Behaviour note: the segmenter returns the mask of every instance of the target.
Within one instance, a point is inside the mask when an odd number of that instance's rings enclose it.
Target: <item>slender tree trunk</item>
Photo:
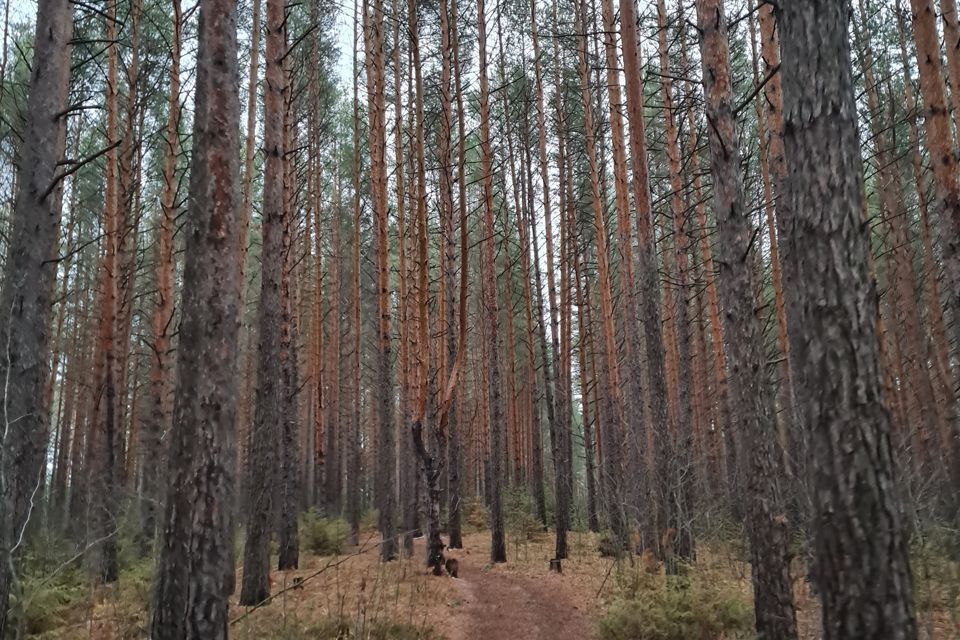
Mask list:
[[[264,96],[264,151],[265,157],[261,235],[261,285],[258,315],[258,358],[256,404],[251,441],[247,506],[248,511],[240,599],[242,605],[250,606],[258,604],[270,595],[269,572],[269,554],[272,525],[272,506],[277,486],[285,408],[282,359],[284,315],[284,231],[285,221],[284,198],[284,100],[286,79],[283,67],[285,10],[282,0],[267,0]]]
[[[855,99],[847,31],[848,5],[843,2],[824,3],[799,1],[782,6],[783,81],[786,155],[792,166],[785,192],[791,219],[787,222],[802,256],[797,254],[799,285],[794,292],[801,312],[797,326],[801,336],[798,363],[798,403],[809,426],[816,519],[817,577],[823,605],[824,639],[846,638],[899,640],[917,638],[911,595],[911,579],[907,549],[895,491],[889,415],[882,401],[878,338],[875,331],[877,297],[868,269],[869,239],[861,218],[863,171],[859,153]]]
[[[465,133],[465,118],[459,54],[459,17],[457,0],[450,0],[450,39],[455,93],[457,104],[457,132],[458,138],[457,175],[460,243],[460,285],[458,305],[459,340],[457,360],[465,367],[469,345],[467,340],[469,264],[469,244],[467,220],[465,161],[467,139]],[[463,456],[462,450],[463,412],[458,410],[456,418],[448,424],[448,516],[449,548],[457,549],[462,548],[461,519]],[[458,409],[466,403],[464,399],[466,384],[460,386],[456,401]],[[466,376],[462,375],[461,379],[465,380]]]
[[[726,488],[729,496],[736,492],[735,483],[729,481],[730,476],[736,469],[724,473],[723,468],[726,459],[723,453],[724,447],[735,452],[739,445],[737,433],[731,427],[726,358],[716,281],[716,270],[711,245],[706,203],[702,187],[699,132],[695,108],[687,108],[688,147],[693,155],[692,167],[687,169],[699,232],[698,240],[704,272],[708,306],[712,355],[711,400],[713,417],[715,424],[709,450],[717,480],[727,479]],[[691,68],[687,51],[686,30],[681,28],[679,35],[680,43],[680,68],[685,69]],[[693,84],[688,77],[684,82],[684,94],[694,96]],[[735,516],[741,511],[736,500],[727,500]]]
[[[953,118],[956,135],[960,138],[960,23],[958,23],[958,12],[956,0],[940,0],[941,16],[943,24],[944,42],[953,109]]]
[[[611,434],[613,441],[605,448],[611,461],[609,468],[611,495],[607,497],[615,544],[619,550],[625,548],[627,541],[627,528],[621,503],[624,498],[622,485],[622,461],[619,456],[623,446],[622,436],[625,432],[625,419],[614,318],[611,269],[608,245],[606,212],[603,202],[597,146],[588,70],[585,7],[581,0],[576,9],[576,32],[581,34],[578,46],[580,85],[584,117],[584,132],[586,144],[586,155],[591,183],[591,198],[597,262],[601,321],[604,349],[605,384],[603,392],[610,406]]]
[[[942,259],[947,289],[946,302],[951,318],[951,359],[954,363],[960,358],[960,169],[950,125],[945,93],[935,10],[933,0],[911,0],[912,15],[919,71],[920,88],[924,109],[923,116],[927,145],[931,159],[935,200],[935,211],[940,215]],[[952,379],[954,389],[960,387],[958,369],[955,363]],[[955,443],[960,436],[956,430],[950,435]],[[960,464],[955,462],[954,467],[956,474],[960,474]],[[954,487],[960,480],[960,475],[954,475]]]
[[[118,39],[116,3],[108,4],[104,18],[107,47],[106,114],[106,139],[108,151],[105,156],[104,184],[103,233],[104,250],[101,263],[98,290],[100,311],[98,324],[94,374],[94,427],[87,442],[87,477],[89,484],[88,541],[96,541],[89,555],[89,563],[101,582],[110,583],[118,578],[116,541],[112,533],[116,525],[116,499],[115,490],[118,446],[117,389],[117,342],[116,338],[120,225],[120,217],[117,173],[119,161],[117,149],[120,143],[118,128]]]
[[[364,8],[364,34],[367,76],[371,196],[373,209],[377,268],[378,347],[376,365],[376,390],[377,456],[375,493],[379,510],[379,528],[382,538],[380,553],[383,562],[396,558],[396,530],[394,516],[396,505],[395,481],[396,459],[396,445],[392,406],[393,385],[392,381],[391,310],[389,279],[389,256],[386,146],[384,48],[383,38],[384,16],[381,0],[372,0],[372,9]]]
[[[588,355],[589,348],[592,343],[592,330],[586,318],[585,308],[587,304],[581,283],[581,259],[579,254],[574,257],[575,263],[575,281],[578,322],[578,349],[581,396],[583,398],[582,411],[587,497],[587,518],[589,530],[595,532],[600,530],[597,505],[597,494],[595,469],[594,424],[591,420],[595,413],[590,413],[593,406],[589,400],[592,394],[591,383],[595,380],[590,373]]]
[[[489,84],[487,72],[487,53],[485,0],[477,0],[480,85],[480,151],[483,217],[483,253],[482,257],[483,285],[483,312],[486,318],[485,354],[488,370],[489,409],[488,426],[490,441],[490,478],[491,562],[506,562],[506,550],[503,515],[502,494],[504,446],[504,415],[501,382],[499,343],[499,309],[495,258],[494,199],[490,129]]]
[[[644,472],[643,460],[645,433],[645,406],[642,379],[642,363],[637,322],[637,302],[630,218],[630,196],[628,183],[625,141],[621,115],[624,105],[621,93],[616,37],[617,29],[612,0],[601,0],[604,30],[604,43],[609,101],[609,116],[614,170],[615,204],[617,227],[617,249],[619,256],[619,273],[617,297],[620,306],[619,325],[624,337],[625,399],[627,464],[628,476],[641,480]],[[636,517],[639,522],[641,505],[647,501],[640,496],[639,487],[626,487],[626,497],[637,509]]]
[[[664,340],[661,326],[660,285],[656,261],[656,249],[653,228],[654,215],[651,202],[644,122],[644,102],[636,10],[633,0],[620,0],[621,28],[624,73],[626,81],[626,102],[629,127],[629,142],[637,232],[639,300],[644,301],[642,308],[647,370],[650,427],[656,442],[654,456],[661,457],[667,453],[663,448],[670,436],[670,429],[667,405]],[[657,509],[663,502],[654,495],[655,485],[647,481],[647,502],[649,509]],[[647,525],[642,527],[654,546],[660,537]],[[648,515],[640,522],[654,520]],[[652,479],[656,474],[648,472],[648,478]]]
[[[904,87],[911,153],[911,165],[918,205],[922,250],[923,296],[929,323],[938,382],[943,403],[952,402],[954,392],[949,361],[950,354],[946,332],[940,288],[939,266],[934,255],[933,240],[929,216],[926,180],[921,151],[916,98],[909,68],[909,58],[907,54],[904,18],[901,11],[897,11],[897,22],[901,63],[904,69]]]
[[[691,411],[693,387],[691,381],[693,365],[691,350],[689,311],[690,287],[690,270],[688,262],[690,238],[685,204],[683,200],[679,133],[675,121],[673,87],[667,41],[667,14],[664,0],[658,0],[658,43],[661,92],[670,183],[670,207],[672,212],[678,288],[675,304],[675,328],[677,340],[677,414],[675,418],[676,432],[674,441],[670,446],[669,475],[660,481],[666,485],[663,489],[669,489],[668,500],[672,507],[666,511],[664,524],[676,531],[674,548],[676,558],[689,563],[694,559],[693,512],[693,498],[695,491],[695,469],[693,465],[694,446],[694,426]],[[679,567],[671,559],[666,568],[671,573],[678,571]]]
[[[173,235],[176,212],[177,181],[176,168],[179,151],[180,91],[180,63],[182,18],[180,0],[174,0],[168,106],[168,115],[164,153],[162,205],[157,239],[156,300],[151,319],[152,337],[151,356],[149,412],[142,431],[141,448],[142,481],[141,532],[140,553],[146,557],[156,534],[157,517],[162,511],[162,439],[172,420],[170,391],[171,381],[171,337],[175,329],[173,321],[175,268]]]
[[[739,150],[734,112],[727,28],[722,0],[697,0],[698,24],[702,33],[701,53],[707,118],[710,125],[711,170],[714,188],[714,209],[718,224],[720,259],[719,286],[724,303],[725,334],[729,347],[734,415],[745,446],[750,450],[744,454],[749,461],[745,486],[747,497],[747,528],[750,541],[757,632],[765,637],[789,639],[797,637],[788,554],[788,534],[780,485],[783,473],[781,457],[778,452],[772,390],[765,368],[761,321],[755,312],[754,293],[756,289],[752,247],[753,227],[750,213],[743,205]]]
[[[361,168],[360,151],[360,106],[358,92],[359,77],[358,68],[359,30],[360,24],[358,0],[354,0],[353,38],[354,50],[352,70],[353,80],[352,154],[353,222],[351,267],[352,277],[351,296],[352,354],[350,367],[351,377],[350,389],[353,394],[353,408],[346,446],[347,465],[345,471],[347,483],[345,509],[350,526],[349,542],[358,545],[361,513],[360,490],[360,425],[362,409],[360,378],[362,336],[360,291],[361,285],[360,258],[360,233],[361,211],[360,176]]]
[[[751,42],[753,53],[755,84],[763,82],[763,100],[756,103],[765,214],[770,255],[771,279],[774,292],[774,308],[777,325],[777,341],[781,356],[779,364],[779,411],[780,439],[788,475],[801,481],[790,488],[792,492],[803,492],[802,479],[805,473],[807,445],[797,424],[796,411],[790,366],[790,340],[783,282],[796,283],[796,275],[791,271],[792,263],[784,268],[783,252],[796,249],[784,233],[779,218],[789,215],[780,196],[786,175],[783,145],[782,93],[779,71],[780,64],[779,37],[773,6],[765,3],[758,7],[761,46],[760,55],[763,62],[762,79],[756,53],[756,40],[754,22],[750,22]],[[791,496],[796,516],[802,513],[803,496]]]
[[[299,560],[298,520],[301,488],[299,481],[300,461],[299,438],[299,360],[298,356],[299,326],[297,279],[297,265],[302,263],[296,252],[298,247],[294,180],[296,180],[293,99],[293,79],[288,52],[288,27],[285,19],[280,41],[284,52],[281,64],[284,82],[282,131],[283,135],[281,170],[282,174],[283,239],[280,288],[282,328],[279,359],[281,370],[280,399],[279,449],[277,481],[279,498],[278,539],[278,571],[297,569]]]

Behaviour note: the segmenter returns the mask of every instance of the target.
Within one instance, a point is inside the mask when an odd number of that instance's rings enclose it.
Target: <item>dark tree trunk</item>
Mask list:
[[[190,174],[181,325],[172,438],[169,462],[171,471],[163,540],[158,565],[151,633],[152,640],[226,640],[228,624],[228,597],[233,587],[231,518],[236,416],[238,335],[241,305],[239,284],[239,245],[236,230],[240,211],[239,150],[240,103],[235,0],[200,0],[192,168]]]
[[[766,637],[788,640],[797,637],[797,632],[789,567],[787,526],[780,486],[783,474],[782,460],[777,443],[777,428],[774,409],[774,392],[767,375],[761,318],[757,315],[754,294],[756,290],[752,214],[743,204],[739,150],[734,112],[727,27],[722,0],[697,0],[698,24],[702,32],[701,54],[712,173],[714,189],[713,202],[718,228],[719,273],[718,282],[723,309],[724,333],[728,344],[733,416],[745,447],[748,467],[746,471],[747,530],[750,540],[757,632]]]
[[[57,164],[64,154],[63,115],[69,83],[69,44],[73,27],[72,5],[65,0],[39,0],[27,115],[23,132],[17,192],[0,296],[0,344],[5,345],[5,357],[0,358],[0,404],[3,408],[4,438],[0,452],[0,576],[0,638],[8,627],[9,598],[18,583],[19,553],[40,478],[49,420],[48,407],[43,405],[43,393],[49,374],[49,347],[48,320],[53,308],[53,287],[58,263],[50,260],[58,235],[61,213],[55,197]]]
[[[279,551],[278,570],[297,569],[299,558],[298,516],[300,501],[299,408],[298,398],[299,380],[297,346],[299,341],[298,324],[295,314],[297,305],[292,282],[296,260],[294,239],[295,225],[291,203],[286,202],[284,214],[283,255],[284,263],[281,290],[282,305],[281,364],[281,382],[278,475],[280,500],[277,527]],[[287,182],[286,195],[292,194],[292,157],[288,154],[285,158]],[[285,126],[289,127],[290,105],[288,101],[287,122]],[[288,127],[286,140],[289,147],[290,131]]]
[[[480,125],[481,169],[483,212],[483,311],[487,319],[484,340],[484,350],[488,368],[489,420],[488,427],[490,440],[489,471],[489,482],[491,530],[491,562],[506,562],[506,552],[502,497],[504,450],[504,415],[501,382],[498,324],[499,309],[495,260],[494,203],[490,131],[489,84],[487,72],[486,29],[484,0],[477,0],[479,61],[480,75]]]
[[[285,403],[282,360],[284,320],[284,191],[284,100],[286,77],[283,69],[285,12],[282,0],[267,0],[264,105],[264,150],[265,158],[262,215],[261,286],[258,314],[258,359],[256,405],[248,467],[250,477],[247,500],[248,511],[240,604],[249,606],[257,604],[270,595],[269,574],[269,551],[272,526],[272,507],[279,478],[277,471]]]
[[[787,292],[795,297],[801,314],[795,326],[800,335],[794,370],[798,404],[810,433],[818,582],[823,604],[824,639],[909,640],[917,637],[911,594],[911,580],[906,541],[896,494],[890,435],[890,416],[883,403],[876,321],[877,295],[868,268],[870,246],[867,229],[863,223],[862,167],[857,134],[857,116],[847,25],[849,8],[846,2],[799,0],[781,5],[786,157],[790,166],[784,192],[791,218],[786,222],[794,241],[798,286]]]
[[[469,272],[469,245],[467,219],[465,164],[466,145],[465,122],[459,53],[459,17],[457,0],[450,0],[450,42],[452,49],[452,67],[457,108],[458,145],[457,172],[460,248],[460,294],[458,302],[460,338],[458,348],[463,351],[463,355],[457,354],[462,360],[462,367],[466,367],[467,333],[467,291]],[[463,547],[461,527],[461,514],[463,459],[461,436],[463,396],[457,394],[450,409],[451,417],[448,426],[448,443],[447,462],[448,484],[448,521],[449,547],[458,549]],[[465,372],[460,372],[461,380],[465,379]],[[466,385],[460,385],[461,390]]]

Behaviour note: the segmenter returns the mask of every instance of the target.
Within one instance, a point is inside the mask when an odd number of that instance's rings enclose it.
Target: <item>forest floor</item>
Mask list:
[[[365,531],[358,547],[344,547],[337,556],[317,556],[303,550],[299,570],[271,574],[273,599],[258,608],[231,606],[231,638],[242,640],[507,640],[600,640],[600,620],[625,599],[659,602],[669,592],[663,575],[646,575],[639,562],[601,557],[596,534],[573,532],[569,538],[570,556],[563,561],[562,575],[548,571],[554,543],[552,534],[529,531],[523,535],[507,533],[508,563],[489,564],[489,531],[466,534],[463,549],[446,551],[459,561],[459,578],[436,577],[426,572],[424,539],[415,540],[413,556],[384,564],[378,562],[379,538],[374,531]],[[146,637],[146,607],[150,593],[150,565],[145,565],[122,574],[118,585],[87,592],[86,602],[34,637],[50,640],[84,639],[99,640],[141,639]],[[691,574],[695,593],[720,593],[727,601],[739,603],[749,626],[751,593],[749,566],[743,562],[744,550],[741,545],[701,543],[698,547],[698,562]],[[915,567],[921,638],[960,639],[960,584],[929,581],[924,564]],[[795,589],[801,640],[819,640],[819,604],[799,577]],[[732,633],[702,637],[749,637]]]

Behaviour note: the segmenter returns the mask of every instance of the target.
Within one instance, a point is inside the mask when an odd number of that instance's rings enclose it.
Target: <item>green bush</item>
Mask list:
[[[507,492],[505,503],[505,523],[508,530],[520,537],[521,540],[530,541],[537,540],[543,537],[544,527],[534,514],[532,500],[524,488],[513,488]]]
[[[365,531],[378,528],[379,516],[379,509],[371,509],[366,511],[361,515],[360,522],[360,530]]]
[[[313,509],[301,515],[300,522],[300,534],[302,547],[311,554],[325,556],[341,554],[350,527],[343,519],[332,519],[324,518]]]
[[[597,540],[597,550],[602,557],[617,557],[623,555],[624,551],[624,545],[618,542],[613,533],[609,531],[604,531]]]
[[[636,584],[631,595],[614,603],[599,623],[599,639],[604,640],[724,640],[753,637],[753,617],[750,603],[742,594],[723,590],[722,586],[704,584],[698,579],[684,586],[675,585],[667,588],[662,581],[648,580]]]
[[[32,635],[44,633],[58,628],[68,623],[72,614],[84,607],[86,590],[74,573],[70,571],[69,575],[57,576],[61,579],[46,581],[38,577],[25,576],[22,583],[22,589],[24,625],[27,634]],[[19,604],[14,600],[11,610],[16,612],[20,609]]]

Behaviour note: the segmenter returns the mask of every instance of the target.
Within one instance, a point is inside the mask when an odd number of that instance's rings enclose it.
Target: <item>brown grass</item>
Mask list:
[[[335,618],[363,631],[384,622],[403,623],[421,631],[423,638],[464,637],[465,621],[460,591],[446,576],[438,578],[428,574],[423,561],[423,541],[418,541],[414,557],[382,565],[378,560],[375,531],[363,534],[360,548],[346,548],[341,556],[323,557],[302,554],[300,570],[272,574],[274,598],[267,605],[254,609],[231,606],[231,637],[243,640],[319,637],[306,632]],[[616,597],[624,595],[637,580],[649,580],[636,557],[617,560],[599,557],[596,534],[571,533],[569,558],[563,561],[563,576],[550,575],[547,562],[553,555],[553,537],[547,534],[508,534],[508,563],[489,568],[489,533],[479,532],[465,535],[465,549],[447,552],[469,569],[464,579],[470,581],[470,571],[488,570],[543,581],[551,591],[557,589],[590,620],[599,619]],[[85,610],[69,617],[70,624],[40,636],[49,640],[80,638],[107,640],[145,637],[148,586],[142,577],[97,592]],[[960,569],[956,563],[935,562],[922,556],[915,561],[917,607],[922,638],[942,639],[960,638]],[[700,577],[748,600],[751,596],[749,566],[742,561],[743,551],[733,544],[699,544],[696,571]],[[798,565],[794,570],[798,620],[803,640],[819,640],[820,602],[811,595]],[[303,586],[289,589],[298,577]],[[653,580],[666,580],[661,574]]]

